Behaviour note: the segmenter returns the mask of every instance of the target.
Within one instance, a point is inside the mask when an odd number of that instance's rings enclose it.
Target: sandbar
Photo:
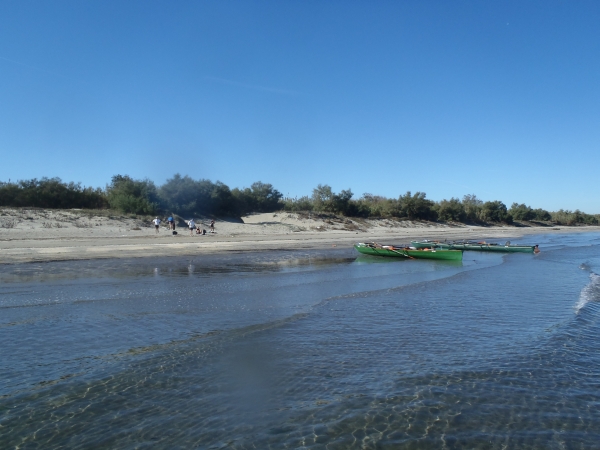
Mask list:
[[[453,240],[466,239],[499,242],[547,233],[600,232],[599,226],[574,227],[558,226],[486,226],[437,223],[387,219],[360,219],[312,217],[306,214],[282,213],[256,214],[242,218],[242,221],[217,220],[214,234],[190,235],[188,228],[178,227],[176,236],[162,224],[157,234],[149,219],[98,215],[92,211],[28,210],[12,210],[4,207],[0,220],[11,220],[8,227],[0,227],[0,262],[6,264],[68,260],[196,255],[212,253],[352,247],[356,242],[377,242],[390,244],[402,244],[421,239]],[[208,230],[208,221],[199,219],[197,224]]]

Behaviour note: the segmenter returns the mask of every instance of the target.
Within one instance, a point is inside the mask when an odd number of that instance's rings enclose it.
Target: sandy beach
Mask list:
[[[0,247],[2,263],[110,258],[192,255],[207,253],[272,250],[277,249],[303,249],[351,246],[357,242],[407,243],[415,239],[487,239],[500,242],[525,236],[557,231],[572,233],[599,231],[600,227],[481,226],[458,224],[453,225],[403,220],[379,219],[354,219],[334,217],[316,217],[312,215],[281,212],[256,214],[241,218],[244,223],[217,219],[214,234],[190,236],[188,229],[179,225],[176,236],[162,223],[157,235],[150,219],[115,215],[102,211],[22,209],[2,208],[0,212]],[[208,220],[197,219],[197,224],[209,231]]]

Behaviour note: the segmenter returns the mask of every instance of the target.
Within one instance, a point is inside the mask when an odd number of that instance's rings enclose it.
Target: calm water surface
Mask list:
[[[600,435],[600,234],[562,235],[555,233],[526,239],[543,247],[541,254],[494,255],[465,251],[463,263],[381,259],[357,255],[353,249],[266,252],[178,258],[84,261],[0,266],[0,448],[315,448],[540,448],[599,448]]]

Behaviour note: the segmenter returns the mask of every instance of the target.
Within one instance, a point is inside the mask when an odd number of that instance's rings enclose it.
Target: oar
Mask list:
[[[403,252],[399,252],[394,249],[395,248],[391,248],[387,250],[389,250],[393,252],[401,255],[407,258],[411,259],[415,259],[415,258],[407,254],[405,250]]]
[[[395,250],[394,249],[393,247],[385,249],[383,247],[381,244],[378,244],[374,242],[370,244],[373,246],[371,247],[375,249],[379,248],[383,250],[388,250],[393,252],[410,259],[416,259],[412,257],[404,252],[399,252]]]

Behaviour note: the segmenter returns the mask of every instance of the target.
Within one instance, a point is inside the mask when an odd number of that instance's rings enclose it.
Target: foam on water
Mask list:
[[[576,313],[579,313],[581,309],[591,302],[600,302],[600,275],[599,275],[591,271],[590,276],[590,283],[585,286],[582,290],[575,308]]]

